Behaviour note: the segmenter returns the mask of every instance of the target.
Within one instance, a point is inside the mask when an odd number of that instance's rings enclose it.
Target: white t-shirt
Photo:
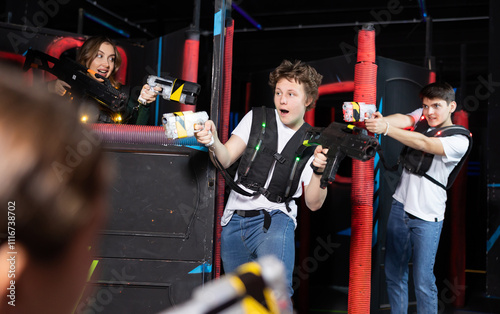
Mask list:
[[[259,195],[251,197],[242,195],[232,190],[231,190],[220,225],[224,226],[229,222],[235,210],[258,210],[263,209],[268,211],[275,210],[281,210],[292,218],[296,227],[297,206],[294,200],[290,201],[289,206],[292,212],[288,212],[285,203],[275,203],[268,200],[265,196]],[[275,110],[276,124],[277,122],[278,145],[277,152],[280,153],[290,139],[296,132],[282,123],[278,115]],[[239,137],[247,144],[249,139],[253,116],[252,111],[246,114],[238,125],[231,134]],[[302,196],[302,182],[306,187],[309,183],[313,173],[312,168],[308,165],[311,163],[314,156],[311,156],[305,167],[301,175],[299,184],[297,189],[293,196],[295,198]],[[265,188],[269,185],[274,169],[273,165],[268,176]],[[240,185],[239,186],[250,193],[254,192]]]
[[[404,210],[409,213],[421,219],[428,221],[439,221],[443,220],[446,207],[447,194],[445,190],[429,180],[425,177],[412,174],[404,169],[398,186],[393,196],[394,199],[404,204]],[[446,186],[449,175],[464,155],[468,149],[469,141],[466,136],[457,134],[452,136],[442,137],[438,137],[443,146],[445,156],[435,155],[430,168],[427,174],[439,182]],[[422,109],[418,109],[409,114],[418,122],[422,113]]]

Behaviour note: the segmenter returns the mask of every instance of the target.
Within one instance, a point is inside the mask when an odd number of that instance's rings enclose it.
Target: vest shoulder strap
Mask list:
[[[402,151],[400,157],[400,161],[406,169],[412,173],[423,176],[432,182],[444,189],[449,189],[452,185],[460,170],[467,158],[472,147],[472,136],[469,130],[462,126],[458,125],[454,125],[428,130],[429,126],[426,119],[421,119],[417,124],[415,131],[423,134],[429,137],[443,137],[456,135],[458,134],[466,136],[469,140],[469,145],[466,152],[458,164],[454,168],[450,174],[446,186],[445,186],[427,174],[433,160],[434,155],[405,146]]]
[[[261,182],[263,175],[265,180],[274,160],[274,153],[276,152],[278,139],[277,134],[277,127],[275,113],[275,109],[263,107],[256,107],[252,109],[252,122],[250,134],[246,149],[241,157],[240,164],[238,168],[238,181],[245,185],[255,185],[257,184],[264,185],[265,181]]]

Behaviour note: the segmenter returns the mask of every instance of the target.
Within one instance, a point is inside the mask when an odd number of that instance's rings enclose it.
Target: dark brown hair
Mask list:
[[[318,96],[318,89],[321,84],[323,76],[316,71],[313,67],[299,60],[292,62],[288,60],[283,60],[281,64],[272,72],[270,73],[269,80],[269,84],[274,90],[278,81],[283,78],[303,84],[307,99],[311,103],[306,110],[307,112],[315,107]]]
[[[455,94],[454,90],[452,86],[445,82],[436,82],[427,85],[422,88],[419,95],[421,99],[425,98],[432,99],[440,99],[445,100],[448,105],[453,101],[455,101]]]

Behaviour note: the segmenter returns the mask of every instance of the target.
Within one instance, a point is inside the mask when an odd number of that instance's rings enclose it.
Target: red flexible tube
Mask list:
[[[340,82],[325,84],[321,85],[318,90],[320,96],[328,94],[343,93],[352,92],[354,91],[354,87],[355,85],[353,81],[346,81],[344,82]]]
[[[197,82],[198,74],[199,52],[199,40],[195,39],[186,39],[184,45],[184,51],[182,73],[182,79],[186,81],[193,82]],[[181,111],[195,111],[195,106],[191,105],[181,104]]]
[[[358,314],[363,313],[370,313],[371,277],[371,261],[373,214],[373,190],[374,186],[373,159],[364,162],[353,160],[351,203],[352,209],[351,226],[350,266],[348,301],[348,313]],[[353,101],[362,102],[368,104],[376,104],[376,87],[377,67],[375,63],[375,31],[362,29],[358,37],[358,62],[355,66],[354,93]]]

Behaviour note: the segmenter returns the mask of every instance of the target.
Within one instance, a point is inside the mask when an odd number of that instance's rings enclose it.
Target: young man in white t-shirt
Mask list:
[[[239,266],[265,255],[274,255],[285,264],[289,296],[293,295],[292,280],[294,261],[294,230],[296,225],[297,207],[294,201],[286,202],[273,202],[265,195],[245,196],[232,189],[221,222],[223,228],[221,238],[221,254],[225,273],[232,272]],[[270,75],[269,83],[273,89],[275,110],[263,109],[268,118],[267,124],[276,122],[277,148],[263,146],[268,150],[275,149],[278,155],[283,153],[283,149],[295,134],[304,129],[304,116],[306,111],[313,108],[318,97],[318,90],[322,77],[314,68],[300,61],[291,62],[285,59]],[[218,138],[215,124],[210,120],[205,123],[205,128],[195,134],[199,143],[206,144],[213,143],[210,148],[222,166],[227,168],[240,158],[251,145],[249,144],[254,116],[260,118],[259,114],[254,115],[251,111],[246,115],[235,129],[227,142],[223,144]],[[327,195],[327,190],[320,188],[321,173],[326,165],[326,155],[327,149],[317,146],[312,157],[312,165],[319,168],[313,172],[310,166],[311,160],[303,167],[298,188],[289,195],[297,198],[304,192],[306,205],[314,211],[321,207]],[[266,176],[267,180],[263,188],[268,189],[274,169],[278,167],[275,162]],[[256,161],[252,165],[250,172],[259,167],[261,163]],[[238,185],[246,191],[253,192],[246,186]],[[264,154],[262,146],[257,154]],[[266,225],[266,219],[270,219],[270,225]],[[304,191],[301,190],[304,183]]]
[[[393,202],[387,225],[385,265],[385,272],[391,313],[407,313],[408,305],[408,263],[413,254],[413,273],[417,303],[417,313],[437,313],[438,309],[437,289],[433,270],[445,212],[447,195],[445,190],[424,176],[420,176],[404,169],[399,183],[393,196]],[[453,169],[457,165],[468,150],[469,140],[466,136],[459,134],[442,137],[429,137],[421,133],[404,129],[415,126],[423,114],[430,128],[439,128],[453,125],[451,117],[457,106],[453,89],[448,83],[433,83],[424,87],[419,94],[424,106],[407,115],[395,114],[384,117],[378,111],[369,119],[365,120],[366,128],[371,132],[389,136],[411,148],[434,155],[431,166],[426,174],[444,186],[447,185],[448,177]]]

